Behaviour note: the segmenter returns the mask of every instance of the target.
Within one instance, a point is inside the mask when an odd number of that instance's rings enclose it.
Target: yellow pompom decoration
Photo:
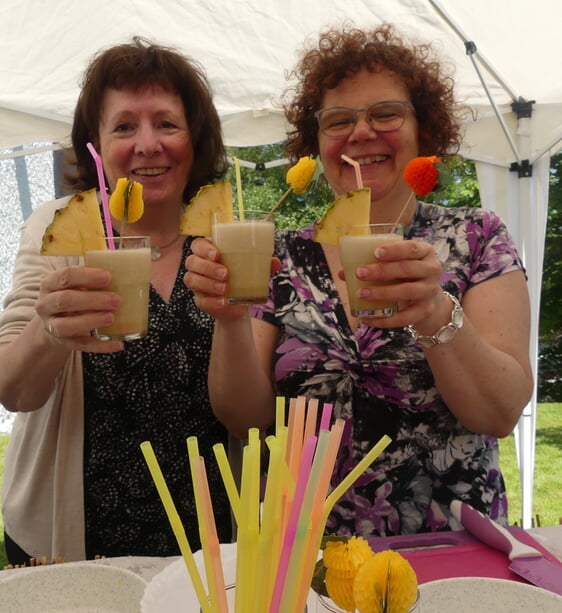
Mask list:
[[[143,187],[141,183],[124,178],[118,178],[115,189],[111,195],[109,202],[110,212],[115,219],[124,220],[129,223],[133,223],[139,220],[142,216],[144,212],[144,204],[142,196]]]
[[[297,194],[301,194],[306,192],[315,172],[317,164],[316,160],[308,156],[301,157],[296,164],[289,169],[286,175],[286,181],[291,187],[293,192]]]
[[[415,602],[417,594],[418,583],[416,574],[409,562],[397,552],[390,550],[386,550],[375,554],[370,558],[359,568],[354,580],[353,589],[353,595],[356,607],[359,613],[407,613]]]
[[[323,561],[326,568],[325,584],[327,592],[334,603],[339,607],[347,611],[354,611],[356,607],[353,591],[354,579],[360,567],[370,558],[374,555],[367,541],[363,538],[354,536],[346,542],[336,541],[327,542],[323,555]]]

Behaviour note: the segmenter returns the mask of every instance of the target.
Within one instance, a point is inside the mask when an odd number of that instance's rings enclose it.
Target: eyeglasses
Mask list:
[[[365,109],[355,109],[347,107],[333,107],[322,109],[314,113],[322,133],[330,137],[345,137],[351,134],[358,120],[358,114],[364,112],[371,129],[377,132],[391,132],[400,129],[404,123],[408,109],[414,110],[413,105],[408,101],[385,101],[376,103]]]

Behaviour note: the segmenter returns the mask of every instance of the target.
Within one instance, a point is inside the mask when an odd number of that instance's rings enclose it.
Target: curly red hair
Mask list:
[[[398,76],[408,88],[418,121],[419,156],[435,155],[446,157],[457,154],[461,143],[461,114],[455,105],[453,77],[444,72],[444,64],[433,54],[431,43],[406,43],[391,24],[383,24],[372,30],[363,30],[345,25],[340,29],[333,28],[321,33],[317,43],[312,47],[304,50],[299,62],[289,76],[297,79],[296,85],[287,91],[286,95],[292,91],[294,96],[285,106],[286,117],[294,129],[289,131],[285,147],[287,155],[293,160],[307,155],[314,156],[318,154],[318,126],[314,113],[321,108],[326,91],[335,87],[348,76],[353,75],[364,69],[374,72],[386,69]]]

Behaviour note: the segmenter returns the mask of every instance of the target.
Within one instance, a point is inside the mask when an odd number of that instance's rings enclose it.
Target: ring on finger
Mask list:
[[[47,326],[47,332],[52,336],[55,338],[59,338],[59,336],[52,326],[53,325],[49,322]]]

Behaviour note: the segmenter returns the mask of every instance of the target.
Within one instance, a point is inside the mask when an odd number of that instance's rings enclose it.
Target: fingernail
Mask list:
[[[224,293],[224,292],[226,288],[224,283],[216,283],[215,286],[215,291],[220,294]]]
[[[220,279],[225,279],[227,275],[227,269],[225,268],[219,268],[218,270],[217,268],[216,276]]]
[[[370,290],[367,288],[360,288],[358,293],[360,298],[364,299],[370,297]]]
[[[367,268],[362,267],[358,268],[356,273],[358,278],[361,279],[365,279],[367,278],[369,274],[369,269]]]
[[[375,257],[379,258],[385,256],[387,252],[386,248],[382,247],[377,247],[374,252]]]
[[[217,258],[217,252],[215,249],[211,249],[208,253],[208,257],[211,261],[215,261]]]

